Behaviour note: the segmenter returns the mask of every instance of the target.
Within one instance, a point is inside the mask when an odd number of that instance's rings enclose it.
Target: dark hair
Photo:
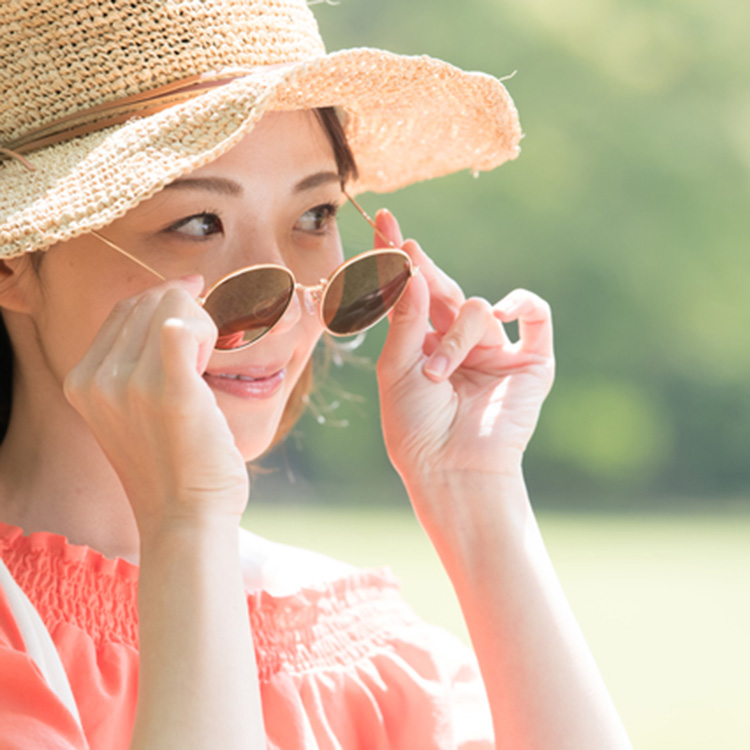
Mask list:
[[[358,178],[358,172],[354,156],[349,146],[343,126],[334,108],[325,106],[314,111],[326,134],[333,149],[338,173],[341,179],[342,185]],[[313,366],[313,361],[311,357],[290,396],[275,436],[268,450],[282,442],[294,425],[305,411],[309,395],[314,387]]]
[[[358,171],[354,157],[348,143],[342,123],[334,107],[325,107],[314,110],[317,118],[325,131],[333,150],[339,176],[343,184],[358,179]]]
[[[0,442],[4,439],[8,425],[12,400],[12,376],[13,360],[12,349],[2,315],[0,315]]]
[[[358,175],[355,159],[347,141],[341,122],[333,106],[313,110],[328,138],[333,150],[338,172],[343,184],[356,179]],[[3,319],[0,314],[0,443],[4,439],[8,426],[12,401],[13,351]],[[309,361],[290,397],[272,445],[275,445],[283,439],[304,411],[308,396],[313,387],[312,359]],[[43,253],[31,253],[31,266],[34,271],[38,272]]]

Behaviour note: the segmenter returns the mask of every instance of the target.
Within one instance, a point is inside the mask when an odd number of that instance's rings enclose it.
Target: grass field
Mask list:
[[[739,513],[670,516],[554,514],[544,513],[538,519],[557,570],[637,750],[748,750],[750,740],[750,515]],[[409,511],[396,509],[383,510],[259,505],[250,507],[246,522],[255,532],[279,541],[306,546],[362,566],[389,565],[402,581],[404,594],[419,613],[467,638],[455,598],[429,543]]]

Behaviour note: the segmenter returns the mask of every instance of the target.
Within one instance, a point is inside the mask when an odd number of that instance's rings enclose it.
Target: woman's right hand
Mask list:
[[[202,279],[193,277],[162,284],[117,304],[100,329],[88,351],[65,379],[66,396],[87,422],[121,480],[132,507],[140,533],[138,698],[131,750],[149,750],[156,747],[218,747],[233,750],[266,747],[257,671],[239,554],[238,525],[249,493],[245,464],[212,391],[202,377],[216,341],[216,327],[194,298],[201,292]]]
[[[119,477],[128,496],[142,537],[145,532],[156,531],[171,523],[199,522],[220,517],[238,522],[247,500],[249,488],[245,465],[226,420],[202,375],[213,350],[217,332],[214,323],[196,300],[202,289],[202,278],[195,276],[165,283],[118,303],[105,321],[84,357],[67,376],[64,385],[67,399],[85,419]]]

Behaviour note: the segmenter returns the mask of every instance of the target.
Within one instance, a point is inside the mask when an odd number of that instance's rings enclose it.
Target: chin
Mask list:
[[[284,411],[287,399],[281,399],[276,404],[266,403],[267,408],[255,409],[252,415],[246,413],[234,403],[228,402],[219,397],[217,401],[226,418],[237,447],[246,463],[256,460],[269,450],[277,433]]]
[[[246,465],[247,464],[251,464],[259,460],[263,457],[268,447],[267,445],[264,449],[260,450],[242,449],[242,454]]]
[[[210,382],[219,406],[226,418],[237,447],[246,463],[259,459],[271,448],[285,414],[288,402],[304,369],[304,364],[291,365],[284,372],[277,383],[261,383],[259,387],[252,383],[244,391],[242,384],[220,382],[218,388]],[[306,362],[308,358],[300,358],[300,362]]]
[[[251,435],[238,435],[235,432],[235,442],[245,462],[249,463],[262,457],[269,449],[273,443],[273,440],[276,434],[276,429],[266,431],[265,428],[261,434],[255,432]]]

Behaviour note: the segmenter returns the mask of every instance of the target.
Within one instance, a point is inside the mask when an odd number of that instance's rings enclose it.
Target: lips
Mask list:
[[[240,374],[218,373],[213,373],[209,376],[214,377],[236,380],[239,380],[247,382],[255,382],[265,380],[274,375],[257,377]]]
[[[277,366],[272,367],[252,368],[245,368],[240,371],[205,372],[203,377],[211,388],[239,398],[250,399],[258,399],[269,398],[277,392],[283,382],[286,372],[285,368]]]

